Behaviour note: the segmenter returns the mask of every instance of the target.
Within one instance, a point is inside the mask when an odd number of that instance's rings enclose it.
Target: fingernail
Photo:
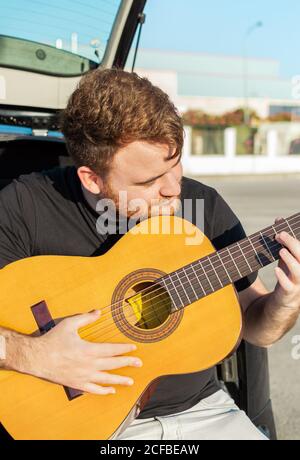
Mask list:
[[[143,365],[142,361],[138,360],[134,362],[134,365],[138,367],[141,367]]]
[[[134,381],[132,379],[128,379],[127,382],[128,385],[133,385]]]

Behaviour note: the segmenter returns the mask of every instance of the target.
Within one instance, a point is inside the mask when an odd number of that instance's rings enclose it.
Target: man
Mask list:
[[[198,182],[183,177],[180,159],[183,142],[183,129],[181,119],[167,95],[147,80],[119,69],[92,71],[84,77],[71,97],[62,117],[62,128],[68,148],[76,166],[22,176],[0,193],[0,268],[20,258],[43,254],[54,254],[92,256],[104,254],[122,235],[98,232],[100,213],[97,204],[100,199],[110,199],[115,203],[118,217],[143,219],[150,214],[175,213],[179,202],[183,204],[186,199],[204,199],[204,231],[216,248],[220,249],[244,237],[245,233],[238,219],[218,193],[213,189]],[[116,391],[117,385],[133,385],[131,378],[117,375],[117,369],[128,366],[142,367],[137,350],[136,357],[125,357],[135,347],[127,344],[95,344],[82,340],[77,333],[78,329],[95,321],[102,312],[95,311],[63,320],[43,337],[33,338],[0,327],[0,334],[5,340],[6,353],[2,353],[1,368],[28,374],[103,397]],[[219,386],[215,379],[214,368],[202,372],[164,378],[139,416],[118,439],[266,439]],[[281,250],[279,266],[275,270],[278,281],[274,292],[269,293],[254,273],[234,283],[245,314],[244,338],[255,345],[267,347],[282,337],[296,322],[300,305],[300,242],[281,231],[276,240],[287,248]],[[137,208],[125,206],[119,193],[126,193],[128,204],[138,199],[140,204]]]

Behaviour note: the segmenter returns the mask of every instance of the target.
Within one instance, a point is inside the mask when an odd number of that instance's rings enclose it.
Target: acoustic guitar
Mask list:
[[[132,377],[135,383],[132,387],[117,386],[116,394],[102,396],[87,394],[27,375],[6,370],[0,371],[0,421],[14,439],[114,439],[139,413],[149,399],[159,379],[169,375],[192,373],[207,369],[222,361],[235,350],[241,337],[242,315],[233,282],[277,260],[281,246],[274,238],[275,234],[283,230],[298,238],[300,234],[300,213],[268,227],[217,252],[209,240],[196,226],[176,216],[157,216],[141,222],[130,230],[104,255],[98,257],[46,256],[31,257],[10,264],[0,271],[0,323],[2,327],[13,329],[25,334],[41,334],[55,326],[55,319],[87,312],[98,307],[102,313],[98,321],[79,330],[81,338],[92,342],[135,343],[138,349],[132,353],[143,360],[143,368],[119,368],[116,373]]]

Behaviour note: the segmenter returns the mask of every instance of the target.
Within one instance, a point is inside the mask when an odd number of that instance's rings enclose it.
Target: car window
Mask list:
[[[0,66],[24,69],[52,75],[79,75],[96,66],[102,61],[115,18],[122,0],[77,0],[10,0],[6,2],[1,2],[0,27]]]

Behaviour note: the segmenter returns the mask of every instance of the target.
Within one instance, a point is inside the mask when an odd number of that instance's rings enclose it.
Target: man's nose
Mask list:
[[[177,196],[179,195],[181,191],[181,187],[179,181],[178,183],[178,179],[173,173],[169,173],[164,176],[162,185],[161,186],[160,190],[160,194],[165,197],[172,197]]]

